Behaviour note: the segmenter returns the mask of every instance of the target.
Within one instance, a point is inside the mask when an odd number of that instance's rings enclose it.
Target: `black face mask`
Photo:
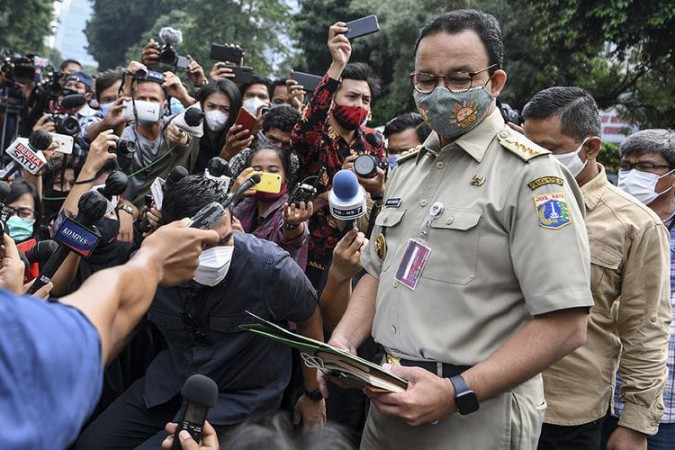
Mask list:
[[[97,249],[112,243],[116,241],[120,226],[118,221],[114,219],[104,217],[97,222],[96,225],[101,235],[101,238],[99,243]]]

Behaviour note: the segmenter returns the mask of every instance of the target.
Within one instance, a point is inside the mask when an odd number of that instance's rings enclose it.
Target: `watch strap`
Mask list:
[[[306,388],[304,391],[304,395],[308,398],[313,401],[319,401],[323,399],[324,398],[322,394],[319,389],[312,391],[308,391]]]

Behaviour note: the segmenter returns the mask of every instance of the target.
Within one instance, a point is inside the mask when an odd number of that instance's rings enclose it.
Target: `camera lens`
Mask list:
[[[117,146],[117,154],[127,158],[131,158],[135,152],[135,142],[128,140],[119,140]]]
[[[354,161],[354,170],[356,174],[364,178],[372,178],[376,176],[377,172],[377,161],[373,156],[369,155],[359,155]]]
[[[57,133],[73,136],[77,135],[80,131],[80,127],[79,123],[77,119],[71,116],[67,116],[63,117],[59,117],[56,122],[56,127]]]

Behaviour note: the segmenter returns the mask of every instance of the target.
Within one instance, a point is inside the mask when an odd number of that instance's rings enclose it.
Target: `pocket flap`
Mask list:
[[[148,319],[152,322],[156,324],[160,329],[175,330],[180,330],[185,328],[185,324],[180,316],[159,311],[151,309],[148,313]]]
[[[444,212],[443,215],[435,219],[431,223],[431,228],[465,230],[471,229],[479,223],[482,213],[464,210],[449,209]]]
[[[397,225],[402,219],[406,211],[406,209],[401,210],[397,209],[385,208],[377,217],[375,223],[377,226],[386,227],[391,227]]]
[[[602,242],[592,238],[589,239],[590,249],[591,263],[600,266],[615,270],[619,268],[622,260],[622,254],[616,250],[608,246]]]

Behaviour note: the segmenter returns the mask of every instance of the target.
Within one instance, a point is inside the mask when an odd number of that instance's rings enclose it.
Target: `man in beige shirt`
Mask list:
[[[494,102],[506,83],[506,73],[502,69],[503,47],[499,25],[493,16],[474,10],[460,10],[437,16],[421,30],[415,50],[415,71],[411,76],[417,108],[434,131],[421,148],[403,155],[387,186],[384,204],[361,260],[367,274],[361,279],[330,342],[352,353],[370,334],[386,348],[391,372],[410,380],[405,393],[369,393],[371,408],[361,444],[361,448],[490,449],[535,449],[545,407],[540,372],[584,342],[588,312],[593,300],[590,293],[590,262],[579,189],[571,176],[545,150],[506,126]]]
[[[655,433],[663,410],[661,396],[665,381],[670,315],[669,244],[667,232],[658,216],[650,209],[608,182],[604,169],[596,160],[600,150],[600,121],[597,106],[592,96],[582,89],[574,87],[553,87],[540,92],[533,97],[523,110],[525,136],[552,152],[570,171],[580,185],[586,208],[586,221],[591,253],[591,285],[595,304],[591,310],[586,344],[558,362],[544,372],[545,395],[548,406],[538,448],[542,450],[555,449],[598,450],[602,422],[611,402],[616,367],[626,381],[622,394],[625,404],[619,426],[607,444],[609,449],[647,449],[646,436]]]

